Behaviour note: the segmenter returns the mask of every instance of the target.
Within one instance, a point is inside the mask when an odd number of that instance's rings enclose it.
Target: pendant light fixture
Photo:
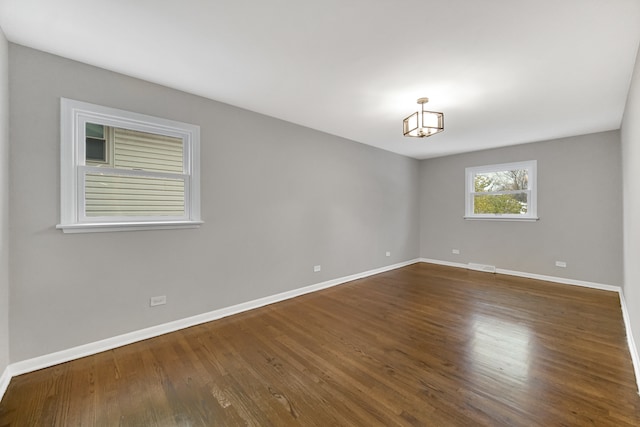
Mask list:
[[[426,111],[424,106],[429,100],[427,97],[417,99],[417,103],[421,105],[421,110],[412,114],[403,120],[403,136],[416,137],[422,138],[431,136],[444,130],[444,114],[440,112]]]

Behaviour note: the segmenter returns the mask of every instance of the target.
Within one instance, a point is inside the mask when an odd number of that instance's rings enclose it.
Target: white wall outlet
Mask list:
[[[567,267],[567,263],[563,261],[556,261],[555,264],[557,267],[565,268]]]
[[[155,296],[150,298],[150,306],[152,307],[166,304],[167,300],[165,295],[161,295],[163,296]]]
[[[386,254],[387,257],[390,257],[391,256],[391,252],[389,251],[387,251]]]
[[[458,249],[452,249],[452,254],[460,254],[460,250]]]
[[[315,267],[314,265],[313,271],[316,272],[320,272],[321,270],[321,265],[316,265]]]

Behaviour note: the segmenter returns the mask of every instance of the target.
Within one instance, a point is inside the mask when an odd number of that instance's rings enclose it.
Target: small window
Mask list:
[[[157,228],[174,228],[195,227],[200,224],[199,181],[199,127],[191,125],[66,99],[62,99],[61,162],[61,223],[57,226],[65,232],[115,231]]]
[[[104,164],[108,162],[107,153],[108,147],[105,126],[92,123],[86,123],[86,139],[85,137],[86,145],[86,161],[90,163],[99,163]]]
[[[470,219],[534,220],[538,220],[537,209],[536,174],[537,162],[534,160],[522,162],[472,167],[466,168],[466,191],[465,218]]]

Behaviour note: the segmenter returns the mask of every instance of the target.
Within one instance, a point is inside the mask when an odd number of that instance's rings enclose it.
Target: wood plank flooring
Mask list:
[[[0,426],[493,426],[640,426],[640,406],[617,293],[420,263],[280,303],[13,378],[0,405]]]

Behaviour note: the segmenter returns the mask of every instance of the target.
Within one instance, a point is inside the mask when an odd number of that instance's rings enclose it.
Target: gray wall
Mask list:
[[[480,262],[506,269],[616,285],[622,284],[622,187],[619,131],[609,132],[425,160],[420,162],[268,117],[16,45],[9,44],[11,149],[10,208],[7,196],[8,124],[0,113],[0,168],[5,174],[0,176],[2,266],[7,266],[7,209],[11,216],[10,361],[15,362],[273,294],[407,260],[421,257],[461,263]],[[65,97],[201,125],[202,140],[202,215],[206,223],[200,229],[66,235],[54,229],[59,219],[59,97]],[[532,159],[538,160],[540,220],[533,223],[464,221],[464,167]],[[625,218],[627,228],[639,234],[631,219],[640,215],[640,196],[629,171],[640,167],[640,155],[630,141],[639,139],[640,92],[637,73],[622,132],[625,171]],[[640,331],[640,271],[627,261],[625,287],[635,331]],[[0,369],[7,364],[6,320],[0,314]],[[639,258],[638,238],[626,239],[626,260]],[[148,308],[148,297],[167,294],[168,305]],[[9,275],[6,267],[0,279],[0,295],[7,292]],[[0,313],[8,313],[7,298],[1,298]],[[554,266],[555,259],[568,262],[566,270]],[[0,65],[7,66],[6,56],[0,49]],[[311,272],[315,264],[323,265],[320,273]],[[451,254],[452,247],[462,250],[460,255]]]
[[[636,64],[626,106],[621,130],[624,204],[624,292],[630,319],[634,340],[640,354],[640,202],[640,179],[639,175],[640,169],[640,53],[637,58]]]
[[[243,302],[419,257],[418,161],[237,108],[19,46],[10,44],[11,201],[11,363]],[[205,225],[196,230],[169,230],[68,235],[54,229],[59,220],[59,97],[64,97],[201,125],[202,215]],[[150,296],[167,295],[167,306],[148,308]],[[323,265],[321,273],[312,273],[315,264]]]
[[[622,282],[622,198],[620,142],[618,130],[601,133],[464,154],[422,161],[420,168],[421,257],[460,263],[473,262],[494,265],[498,268],[620,286]],[[465,167],[520,161],[538,160],[538,213],[541,220],[534,222],[516,222],[464,220]],[[567,268],[555,267],[555,260],[567,261]],[[452,248],[460,249],[460,255],[452,255]]]
[[[4,34],[0,28],[0,375],[4,372],[9,363],[9,216],[9,122],[8,57],[8,44]]]

